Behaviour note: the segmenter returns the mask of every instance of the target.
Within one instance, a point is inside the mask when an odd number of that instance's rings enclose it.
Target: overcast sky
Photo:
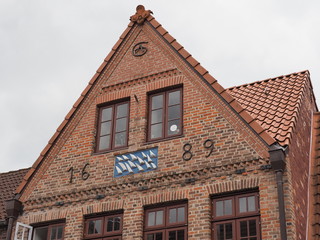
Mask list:
[[[172,36],[176,38],[224,87],[229,87],[309,69],[318,105],[320,101],[320,1],[276,0],[176,0],[172,1],[98,0],[0,0],[0,109],[1,113],[0,124],[0,173],[31,166],[47,143],[95,72],[129,23],[129,17],[134,14],[137,5],[141,4],[154,12],[154,16]]]

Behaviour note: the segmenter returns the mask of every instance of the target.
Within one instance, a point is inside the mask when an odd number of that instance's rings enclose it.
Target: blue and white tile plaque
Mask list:
[[[135,152],[115,156],[114,173],[114,177],[119,177],[126,176],[126,175],[139,173],[146,172],[154,170],[158,168],[158,149],[157,147],[155,148],[147,149]]]

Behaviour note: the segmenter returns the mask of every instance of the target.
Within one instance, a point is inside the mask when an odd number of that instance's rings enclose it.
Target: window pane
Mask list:
[[[147,234],[147,240],[154,240],[154,234]]]
[[[247,198],[248,202],[248,211],[256,211],[255,196],[251,196]]]
[[[177,210],[175,207],[174,209],[170,209],[169,212],[169,223],[175,223],[177,220],[177,214],[176,210]]]
[[[52,240],[56,239],[57,231],[57,229],[56,228],[52,228],[51,231],[51,235],[50,239]]]
[[[243,198],[239,198],[239,209],[240,213],[247,212],[247,197],[241,197]]]
[[[181,222],[185,221],[185,208],[184,207],[180,207],[179,209],[178,207],[178,220],[176,221]]]
[[[110,108],[106,108],[102,110],[102,115],[101,120],[102,122],[106,121],[110,121],[112,116],[112,107],[108,107]]]
[[[180,102],[180,90],[172,92],[169,93],[169,106],[176,104],[179,104]]]
[[[151,139],[159,138],[162,137],[162,124],[160,123],[161,124],[156,124],[151,126]]]
[[[181,118],[180,105],[173,105],[175,106],[168,107],[168,120],[179,119]]]
[[[99,146],[99,150],[108,149],[110,148],[110,135],[105,135],[107,136],[100,137]]]
[[[169,240],[177,240],[176,237],[176,231],[169,231]]]
[[[155,233],[147,234],[147,240],[163,240],[163,234],[162,232],[159,232]]]
[[[117,217],[115,218],[114,219],[114,231],[116,231],[120,230],[120,227],[121,217]]]
[[[116,118],[126,117],[128,114],[128,103],[123,104],[119,105],[117,107],[117,114]]]
[[[159,110],[153,110],[151,116],[151,124],[158,123],[162,122],[163,117],[162,112],[164,111],[161,109],[157,109]]]
[[[184,235],[184,230],[178,230],[177,233],[177,240],[184,240],[185,238],[184,239],[185,233]]]
[[[161,210],[162,211],[157,211],[156,214],[156,225],[162,225],[163,223],[163,211]]]
[[[102,221],[100,220],[91,220],[93,221],[89,221],[88,234],[101,234],[101,225]]]
[[[256,236],[257,234],[256,224],[256,220],[249,220],[249,232],[250,236]]]
[[[248,236],[247,221],[241,221],[240,224],[240,236],[242,237],[246,237]]]
[[[63,233],[63,226],[59,226],[58,229],[57,239],[62,239]]]
[[[107,225],[107,232],[109,232],[113,231],[114,219],[115,218],[108,218]]]
[[[156,95],[158,96],[153,96],[152,99],[152,110],[155,109],[162,108],[163,106],[163,95]]]
[[[225,240],[224,235],[224,226],[223,224],[219,224],[216,226],[217,240]]]
[[[174,121],[169,121],[168,126],[168,135],[172,135],[179,134],[181,130],[181,127],[180,120],[172,120]]]
[[[104,122],[101,124],[101,128],[100,135],[101,136],[105,135],[110,134],[111,128],[111,121],[107,121],[109,122]]]
[[[125,131],[127,128],[127,118],[120,118],[122,119],[117,119],[116,122],[116,133],[123,131]]]
[[[155,240],[162,240],[163,238],[163,233],[161,232],[157,233],[155,235]]]
[[[37,229],[36,227],[34,234],[34,240],[45,240],[47,239],[48,229],[47,227],[43,228],[39,228]]]
[[[233,238],[233,228],[232,223],[225,223],[223,224],[217,224],[216,226],[217,236],[217,240],[232,240]]]
[[[154,226],[155,224],[155,212],[149,212],[148,215],[148,226]]]
[[[126,145],[126,141],[127,135],[126,137],[126,132],[122,132],[120,133],[116,133],[115,136],[115,147],[125,146]]]
[[[232,239],[233,235],[232,230],[232,223],[227,223],[226,225],[225,223],[226,238],[227,239]]]
[[[222,213],[224,212],[223,209],[223,201],[217,201],[216,204],[216,215],[217,217],[225,215]]]
[[[229,200],[225,200],[224,203],[224,215],[232,215],[232,201],[230,198]]]

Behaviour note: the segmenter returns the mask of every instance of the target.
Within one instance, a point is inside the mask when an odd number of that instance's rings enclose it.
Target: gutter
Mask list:
[[[271,165],[275,172],[276,176],[277,188],[278,196],[279,212],[280,230],[281,240],[287,240],[286,224],[285,207],[284,195],[283,184],[283,175],[285,168],[285,162],[286,152],[287,148],[282,148],[279,144],[275,144],[270,147],[269,153],[270,155],[270,161]]]

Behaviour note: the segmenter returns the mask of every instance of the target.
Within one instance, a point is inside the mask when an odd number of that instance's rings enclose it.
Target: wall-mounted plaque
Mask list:
[[[146,172],[154,170],[158,168],[158,149],[157,147],[155,148],[147,149],[115,156],[114,173],[114,177],[118,177],[125,176],[131,174]]]

